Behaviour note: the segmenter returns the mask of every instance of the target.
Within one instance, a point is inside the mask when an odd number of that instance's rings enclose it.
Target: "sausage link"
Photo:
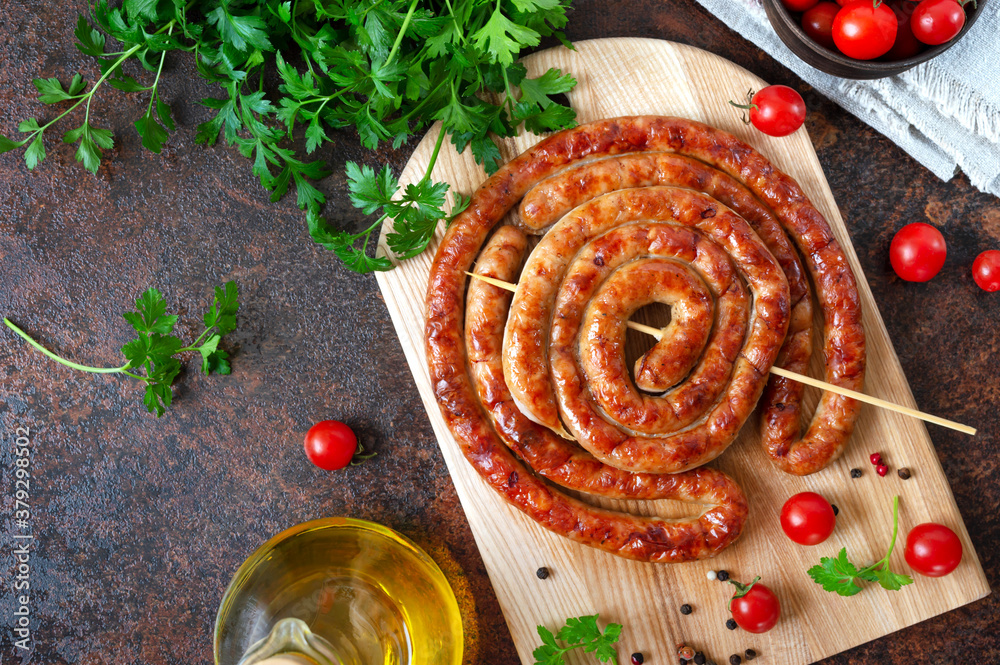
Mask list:
[[[748,513],[747,501],[739,488],[725,473],[709,468],[702,468],[679,474],[635,474],[605,465],[577,446],[527,419],[513,404],[503,376],[501,350],[504,325],[511,298],[511,293],[483,281],[471,280],[468,289],[465,333],[471,373],[481,401],[492,417],[502,438],[515,453],[536,473],[553,482],[573,490],[620,499],[670,499],[706,505],[702,514],[682,520],[638,517],[583,505],[575,507],[586,512],[588,517],[613,523],[611,533],[629,535],[608,546],[646,559],[665,562],[679,562],[713,556],[737,539],[742,532]],[[474,273],[506,281],[516,281],[526,247],[525,235],[511,226],[502,226],[493,235],[478,258]],[[552,501],[571,501],[551,486],[542,485],[552,493]],[[515,483],[526,479],[518,474]]]
[[[574,208],[600,195],[622,189],[656,186],[685,187],[708,194],[744,217],[751,225],[777,259],[788,279],[792,305],[792,316],[787,334],[775,365],[797,373],[807,372],[812,349],[813,312],[808,281],[796,251],[772,211],[734,178],[695,159],[676,154],[660,152],[630,154],[589,161],[562,170],[540,181],[527,192],[520,204],[520,221],[531,233],[540,233]],[[772,375],[761,401],[761,436],[768,455],[785,471],[802,475],[819,469],[838,455],[850,432],[830,444],[820,442],[822,424],[811,430],[804,441],[796,443],[801,433],[803,384],[789,379]],[[817,415],[816,424],[831,420]],[[840,417],[835,403],[830,415]]]
[[[864,342],[858,294],[847,260],[822,217],[811,206],[796,184],[751,148],[730,135],[695,122],[674,118],[634,117],[595,122],[551,136],[505,165],[476,192],[469,207],[457,216],[445,234],[430,270],[427,301],[426,346],[431,383],[445,420],[467,459],[490,486],[543,526],[580,542],[624,556],[648,560],[664,560],[658,541],[631,539],[626,523],[613,520],[610,515],[554,492],[540,479],[529,472],[501,441],[469,377],[463,331],[465,274],[492,228],[537,182],[584,161],[631,153],[674,152],[693,157],[731,175],[772,211],[798,247],[813,278],[824,319],[826,380],[860,390],[864,372]],[[804,441],[806,446],[789,446],[776,453],[791,460],[792,471],[807,470],[840,451],[857,415],[857,403],[825,393]],[[796,452],[819,447],[816,457]]]
[[[581,368],[588,377],[586,386],[596,405],[621,429],[637,435],[656,435],[684,428],[705,417],[706,411],[718,403],[730,378],[745,337],[749,316],[749,296],[726,252],[695,229],[667,224],[627,224],[606,233],[583,248],[569,270],[570,274],[556,304],[555,317],[561,337],[568,344],[574,333],[566,324],[581,319],[578,354]],[[711,314],[704,323],[712,327],[698,363],[682,383],[657,396],[642,395],[632,389],[623,359],[626,323],[632,311],[652,300],[667,302],[676,294],[669,291],[662,295],[664,271],[680,261],[703,285],[714,302]],[[671,332],[669,325],[659,346],[669,341],[682,343],[693,331]],[[553,377],[571,378],[559,367],[553,367]],[[587,281],[594,281],[589,290],[575,294]],[[672,314],[671,326],[684,324]],[[642,277],[651,273],[654,284]],[[648,354],[636,364],[649,362]],[[646,255],[656,258],[632,260]],[[693,333],[701,334],[700,324]]]
[[[699,466],[718,456],[731,443],[757,403],[786,333],[789,315],[789,294],[786,279],[778,264],[746,221],[709,196],[686,189],[652,187],[617,191],[599,197],[573,210],[545,235],[529,257],[513,300],[504,340],[504,367],[521,365],[521,372],[507,378],[511,392],[531,410],[552,393],[564,424],[582,446],[604,462],[626,470],[657,473],[674,473]],[[586,244],[619,226],[640,220],[667,223],[695,228],[726,251],[754,294],[747,337],[737,333],[728,354],[733,369],[715,377],[722,393],[695,424],[648,436],[634,436],[637,422],[611,423],[596,409],[590,398],[591,390],[602,390],[603,377],[583,373],[577,362],[577,347],[582,311],[600,285],[609,266],[586,260],[576,262],[577,272],[570,272],[571,260]],[[550,374],[529,358],[516,356],[530,346],[537,330],[546,330],[551,321]],[[524,343],[508,345],[508,341],[528,337]],[[729,324],[728,312],[722,318]]]

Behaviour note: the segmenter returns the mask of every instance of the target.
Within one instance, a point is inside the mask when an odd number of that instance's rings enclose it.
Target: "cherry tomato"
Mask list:
[[[963,7],[955,0],[922,0],[918,5],[911,18],[912,30],[917,39],[926,44],[933,45],[938,45],[949,41],[957,35],[965,25],[966,17]]]
[[[790,134],[799,128],[803,124],[806,114],[806,109],[804,101],[799,93],[790,87],[781,85],[772,85],[761,89],[752,96],[749,117],[752,124],[760,131],[770,136],[781,137]]]
[[[802,28],[808,36],[821,45],[832,50],[835,46],[832,33],[832,27],[835,16],[840,10],[840,6],[833,2],[820,2],[803,14],[802,21]]]
[[[883,55],[890,50],[895,40],[897,31],[897,18],[887,4],[883,3],[874,8],[872,0],[853,0],[842,7],[834,19],[832,32],[834,41],[838,49],[846,55],[859,60],[869,60]]]
[[[782,0],[782,4],[790,11],[795,12],[803,12],[814,6],[819,0]]]
[[[819,494],[812,492],[802,492],[791,497],[785,502],[780,514],[780,520],[782,528],[787,536],[793,541],[799,544],[811,546],[824,542],[833,532],[836,522],[836,517],[829,502]]]
[[[904,553],[906,562],[917,572],[928,577],[940,577],[951,573],[959,564],[962,558],[962,545],[956,534],[948,527],[934,523],[923,523],[913,528],[908,534]]]
[[[988,250],[981,253],[975,260],[973,264],[973,276],[976,283],[984,290],[988,292],[995,292],[1000,290],[1000,250]]]
[[[890,262],[897,275],[904,280],[914,282],[926,282],[938,274],[944,264],[947,252],[946,244],[943,235],[934,227],[925,223],[911,223],[901,228],[895,235],[890,246]]]
[[[883,58],[890,61],[904,59],[918,55],[926,46],[913,35],[911,19],[912,10],[909,6],[913,4],[907,0],[901,2],[891,2],[890,7],[893,11],[897,19],[897,34],[892,47]]]
[[[775,626],[780,616],[780,603],[775,594],[766,586],[759,582],[760,577],[756,577],[750,585],[745,586],[730,580],[738,589],[730,603],[730,609],[737,624],[746,631],[753,633],[765,633]]]
[[[310,461],[319,468],[329,471],[343,468],[349,464],[358,446],[357,438],[351,429],[341,421],[327,420],[315,424],[306,435],[304,443],[305,452]]]

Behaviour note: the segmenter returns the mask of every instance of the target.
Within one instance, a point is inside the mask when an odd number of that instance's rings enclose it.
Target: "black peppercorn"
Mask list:
[[[738,654],[734,654],[730,656],[729,661],[731,665],[739,665],[742,663],[742,659]]]
[[[724,582],[729,579],[729,575],[728,571],[724,570],[717,571],[717,580]]]
[[[730,630],[734,630],[737,628],[737,624],[735,620],[731,618],[726,621],[726,627]]]
[[[547,567],[540,567],[536,572],[537,578],[542,580],[546,579],[549,575],[549,571]]]
[[[831,504],[831,507],[835,516],[837,516],[839,513],[839,509],[835,504]]]
[[[862,476],[862,472],[860,468],[855,468],[851,470],[850,474],[852,478],[859,478]]]
[[[693,611],[691,606],[688,604],[684,604],[680,606],[680,610],[681,614],[686,615],[690,615]]]
[[[908,468],[904,467],[905,468],[901,468],[896,472],[901,479],[906,480],[911,477],[911,473]]]
[[[702,652],[696,652],[694,659],[695,665],[705,665],[706,659]]]
[[[746,649],[745,654],[746,660],[748,661],[752,660],[757,657],[757,652],[753,649]]]
[[[636,652],[631,655],[631,661],[633,665],[641,665],[644,661],[644,655],[640,652]]]

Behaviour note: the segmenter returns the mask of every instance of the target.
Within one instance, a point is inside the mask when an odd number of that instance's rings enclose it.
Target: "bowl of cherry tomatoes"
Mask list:
[[[944,52],[965,35],[977,19],[985,2],[993,0],[764,0],[763,4],[772,26],[785,44],[802,60],[822,71],[839,77],[855,79],[877,79],[901,73]]]

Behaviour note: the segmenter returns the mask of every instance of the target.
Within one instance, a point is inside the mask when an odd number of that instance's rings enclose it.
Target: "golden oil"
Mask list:
[[[298,654],[304,662],[320,665],[459,665],[462,657],[462,625],[456,599],[443,573],[429,556],[407,538],[379,524],[347,518],[332,518],[310,522],[288,529],[261,546],[238,570],[224,596],[215,625],[215,665],[249,665],[279,654]]]

